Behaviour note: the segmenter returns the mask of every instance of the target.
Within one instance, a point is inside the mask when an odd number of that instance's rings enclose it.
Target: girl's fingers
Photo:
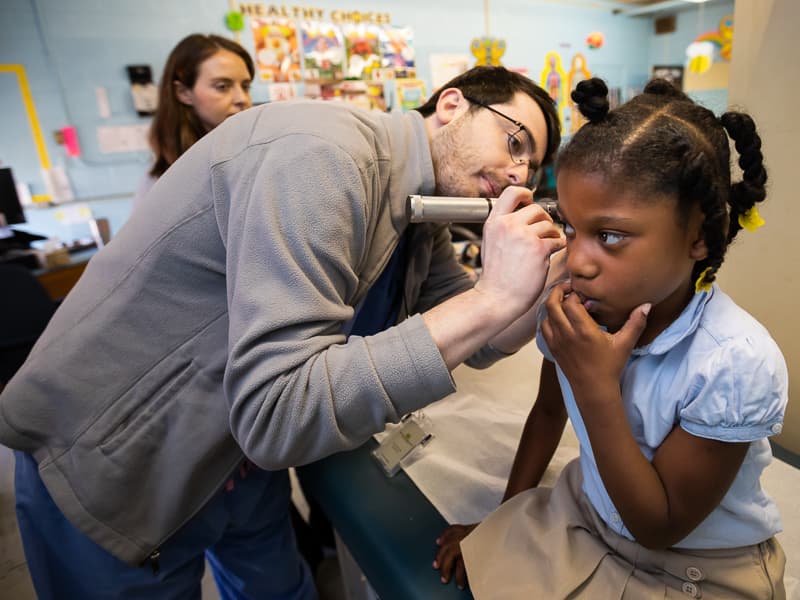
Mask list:
[[[568,299],[569,292],[571,288],[569,282],[563,282],[554,286],[545,302],[549,322],[550,320],[552,333],[556,334],[560,332],[571,331],[571,326],[570,322],[564,311],[563,305],[565,297]]]

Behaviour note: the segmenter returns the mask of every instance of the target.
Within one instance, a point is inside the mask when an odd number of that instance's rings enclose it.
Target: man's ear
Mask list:
[[[189,106],[193,106],[193,95],[192,90],[185,85],[179,81],[174,81],[175,93],[178,101],[185,105]]]
[[[437,102],[435,116],[440,125],[446,125],[462,114],[468,109],[468,103],[464,97],[462,92],[457,88],[448,88],[441,93]]]

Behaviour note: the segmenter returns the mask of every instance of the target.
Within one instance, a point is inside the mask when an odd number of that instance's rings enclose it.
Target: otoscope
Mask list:
[[[496,198],[453,197],[439,196],[409,195],[408,200],[408,212],[411,223],[482,223],[486,220],[494,205]],[[551,217],[554,221],[558,221],[557,206],[557,201],[550,198],[543,198],[533,202],[542,207]]]

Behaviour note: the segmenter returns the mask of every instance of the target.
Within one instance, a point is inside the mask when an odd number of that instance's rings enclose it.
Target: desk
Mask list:
[[[63,299],[76,283],[82,274],[90,258],[96,253],[97,249],[88,249],[70,255],[70,263],[62,266],[36,270],[35,274],[46,290],[51,299],[55,301],[59,301]]]
[[[463,600],[473,598],[468,591],[459,590],[452,580],[447,586],[440,582],[439,573],[431,567],[436,550],[434,539],[448,524],[403,471],[391,478],[386,477],[369,453],[378,443],[371,439],[363,446],[353,451],[337,454],[296,470],[305,492],[313,496],[330,520],[372,587],[383,600]]]

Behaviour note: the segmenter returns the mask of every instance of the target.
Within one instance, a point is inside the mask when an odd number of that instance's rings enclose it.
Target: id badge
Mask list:
[[[422,446],[432,439],[432,434],[426,433],[415,417],[409,415],[402,421],[400,426],[391,432],[372,453],[374,457],[388,477],[394,476],[401,469],[401,461],[417,448]]]

